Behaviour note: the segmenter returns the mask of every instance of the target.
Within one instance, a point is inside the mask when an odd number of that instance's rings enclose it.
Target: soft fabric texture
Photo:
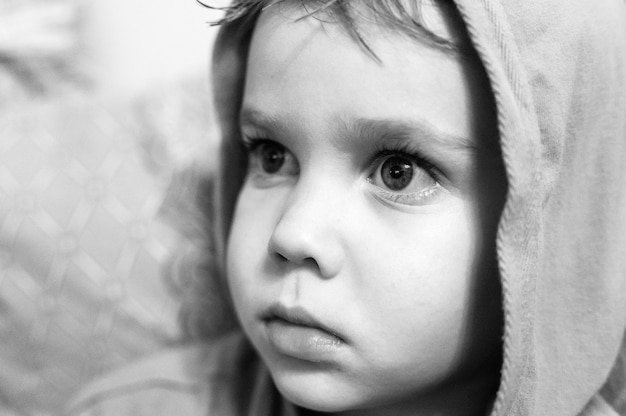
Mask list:
[[[132,130],[110,105],[85,99],[27,105],[0,117],[0,298],[0,413],[7,409],[25,413],[54,414],[77,388],[95,376],[170,344],[179,334],[176,316],[178,302],[161,271],[181,239],[158,215],[166,185],[146,168]]]
[[[234,333],[211,345],[199,345],[170,350],[113,373],[83,391],[66,413],[67,416],[124,415],[142,416],[165,415],[205,416],[210,415],[250,415],[295,416],[295,408],[282,399],[271,381],[270,375],[241,333]]]
[[[162,214],[163,201],[171,176],[179,164],[202,143],[205,149],[212,122],[209,116],[211,104],[203,63],[212,33],[194,2],[172,2],[168,0],[129,0],[98,2],[75,0],[1,0],[0,5],[0,415],[56,415],[71,395],[93,378],[179,341],[178,312],[182,289],[168,267],[175,252],[181,248],[181,235]]]
[[[497,236],[498,258],[503,290],[504,328],[503,363],[500,386],[491,416],[592,416],[625,414],[626,382],[623,339],[626,322],[626,156],[626,4],[621,0],[608,0],[602,3],[579,0],[525,1],[457,0],[457,5],[472,42],[486,70],[495,97],[501,143],[509,189]],[[223,141],[223,163],[238,163],[230,149],[237,137],[237,121],[250,33],[232,25],[223,27],[215,52],[214,79]],[[226,235],[236,190],[221,188],[221,218],[215,225]],[[245,383],[248,379],[232,372],[238,382]]]
[[[173,148],[167,140],[189,147],[203,136],[210,121],[202,117],[208,100],[206,91],[198,93],[206,83],[201,78],[162,87],[162,91],[124,99],[97,99],[84,95],[31,103],[4,109],[0,119],[0,306],[0,415],[11,410],[19,413],[56,414],[71,395],[93,378],[179,341],[178,311],[185,284],[168,268],[184,240],[168,219],[163,206],[173,169]]]
[[[458,3],[472,39],[490,78],[498,108],[503,155],[509,179],[509,194],[498,234],[498,253],[503,286],[505,318],[504,361],[502,380],[494,415],[575,415],[592,399],[606,381],[620,351],[626,321],[626,229],[624,172],[626,156],[626,9],[623,1],[608,1],[600,5],[582,1],[520,2],[479,1]]]

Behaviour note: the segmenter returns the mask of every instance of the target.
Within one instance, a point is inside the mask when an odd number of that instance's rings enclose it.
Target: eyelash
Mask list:
[[[371,166],[381,162],[387,157],[395,155],[400,155],[409,159],[415,162],[417,166],[428,172],[435,180],[439,180],[439,174],[435,166],[427,157],[423,156],[421,151],[406,144],[400,144],[396,143],[391,145],[386,144],[375,150],[375,155],[369,164]],[[276,142],[268,138],[262,137],[242,137],[242,144],[247,154],[251,153],[263,144]]]
[[[261,137],[243,137],[241,142],[246,153],[249,154],[255,150],[262,145],[268,143],[273,142],[272,140],[267,138]]]
[[[437,183],[439,187],[433,188],[425,189],[423,194],[417,195],[410,193],[395,192],[379,189],[378,192],[385,199],[393,201],[399,201],[404,199],[413,200],[417,200],[428,197],[439,189],[441,184],[441,173],[433,163],[418,149],[410,143],[384,142],[379,145],[374,151],[374,155],[367,165],[368,175],[375,174],[376,169],[379,169],[382,163],[388,158],[392,156],[400,156],[412,161],[417,167],[421,169]],[[242,137],[242,143],[243,147],[248,157],[257,149],[266,144],[270,143],[281,144],[271,139],[264,137]]]

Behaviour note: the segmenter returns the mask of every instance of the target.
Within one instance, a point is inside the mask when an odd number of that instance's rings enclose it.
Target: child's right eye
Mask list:
[[[261,166],[266,173],[274,174],[279,171],[284,164],[285,160],[285,149],[281,146],[275,143],[267,142],[260,145],[258,150]]]
[[[299,174],[299,166],[293,154],[287,150],[284,146],[274,141],[266,139],[255,139],[247,142],[246,144],[249,154],[249,171],[269,175],[293,176]]]

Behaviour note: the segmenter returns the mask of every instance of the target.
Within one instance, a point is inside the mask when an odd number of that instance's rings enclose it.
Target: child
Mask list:
[[[620,347],[626,326],[625,147],[626,9],[620,0],[593,4],[571,1],[499,3],[495,1],[300,1],[237,1],[228,12],[214,55],[214,80],[222,139],[214,244],[217,263],[214,279],[224,279],[240,328],[202,344],[169,352],[119,372],[92,386],[70,407],[70,414],[223,415],[616,415],[624,407],[624,348]],[[200,313],[199,324],[208,332],[207,316]]]

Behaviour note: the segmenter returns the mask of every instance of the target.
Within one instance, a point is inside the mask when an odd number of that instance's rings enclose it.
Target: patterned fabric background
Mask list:
[[[115,68],[115,62],[103,50],[89,30],[105,23],[89,20],[94,13],[90,3],[74,0],[18,1],[0,0],[0,414],[45,415],[58,413],[70,396],[90,379],[141,356],[180,341],[177,314],[180,303],[180,290],[163,268],[181,244],[182,238],[160,214],[169,179],[195,153],[208,151],[211,128],[211,109],[204,67],[155,68],[153,59],[144,61],[145,77],[134,75],[124,78],[124,68],[117,68],[117,80],[104,73],[99,62],[105,62],[108,69]],[[209,29],[196,18],[200,38],[180,38],[180,44],[195,42],[196,53],[208,57]],[[171,43],[176,27],[159,14],[146,14],[167,27],[159,36]],[[150,1],[150,11],[156,13],[158,1]],[[147,19],[145,10],[135,20]],[[141,62],[132,68],[141,72]],[[107,18],[115,23],[115,12]],[[191,25],[181,17],[178,23]],[[159,40],[144,33],[145,39]]]

